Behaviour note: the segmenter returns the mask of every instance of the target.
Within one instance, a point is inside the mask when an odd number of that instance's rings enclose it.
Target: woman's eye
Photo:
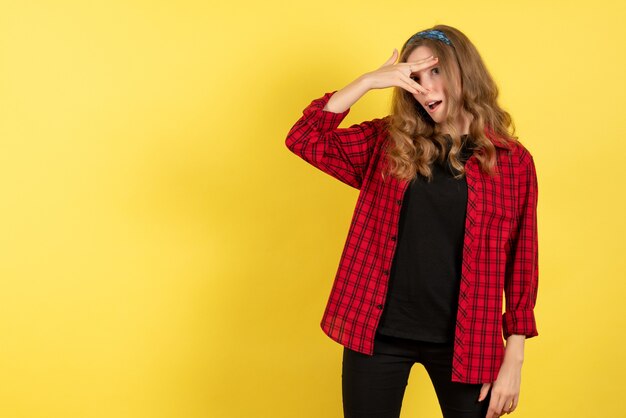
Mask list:
[[[437,66],[430,71],[435,72],[435,74],[439,74],[440,72],[439,68]],[[417,76],[410,76],[410,78],[414,81],[419,83],[419,77]]]

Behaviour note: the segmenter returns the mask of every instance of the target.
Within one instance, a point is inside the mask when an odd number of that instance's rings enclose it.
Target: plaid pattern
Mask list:
[[[522,144],[505,145],[490,135],[497,151],[500,176],[493,178],[481,171],[475,156],[471,156],[465,164],[468,194],[461,279],[455,332],[452,381],[468,383],[495,382],[504,356],[504,341],[510,334],[521,334],[529,338],[538,335],[534,314],[538,283],[537,206],[538,188],[533,157]],[[289,132],[285,143],[288,149],[315,167],[360,191],[346,241],[320,327],[333,340],[353,350],[371,355],[376,331],[385,301],[390,270],[397,241],[399,216],[404,194],[409,183],[388,175],[384,182],[380,174],[386,162],[384,151],[389,116],[342,128],[337,127],[349,112],[335,113],[322,110],[335,90],[311,102]],[[507,302],[503,314],[503,293]]]

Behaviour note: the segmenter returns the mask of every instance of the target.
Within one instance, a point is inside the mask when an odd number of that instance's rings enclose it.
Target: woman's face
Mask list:
[[[431,91],[425,95],[421,94],[413,94],[414,97],[437,124],[442,123],[445,119],[447,101],[444,91],[444,81],[440,70],[439,63],[435,63],[434,65],[411,74],[411,78],[425,88]],[[429,57],[435,53],[427,46],[419,46],[411,52],[407,58],[407,62],[415,62]],[[434,110],[429,107],[428,103],[441,101],[435,104]]]

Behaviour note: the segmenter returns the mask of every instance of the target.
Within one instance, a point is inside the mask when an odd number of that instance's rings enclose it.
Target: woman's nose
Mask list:
[[[424,78],[421,82],[420,84],[425,88],[429,90],[432,90],[433,84],[431,81],[431,80]]]

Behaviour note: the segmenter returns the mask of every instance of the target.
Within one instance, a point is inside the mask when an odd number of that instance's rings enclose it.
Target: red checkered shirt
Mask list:
[[[520,143],[507,145],[488,135],[496,147],[500,176],[493,178],[481,171],[476,156],[470,156],[465,165],[468,192],[461,277],[456,321],[451,381],[468,383],[495,382],[504,356],[504,340],[511,334],[525,335],[527,339],[538,335],[534,314],[538,283],[537,200],[538,194],[536,173],[532,154]],[[286,142],[288,149],[315,167],[360,191],[341,258],[321,324],[323,331],[332,339],[348,348],[369,355],[373,354],[374,337],[385,304],[389,275],[397,242],[399,217],[405,191],[409,184],[390,175],[383,181],[381,172],[386,163],[384,151],[389,115],[344,128],[337,128],[351,109],[338,114],[323,110],[334,91],[311,102],[287,135]],[[503,313],[503,292],[506,300]]]

